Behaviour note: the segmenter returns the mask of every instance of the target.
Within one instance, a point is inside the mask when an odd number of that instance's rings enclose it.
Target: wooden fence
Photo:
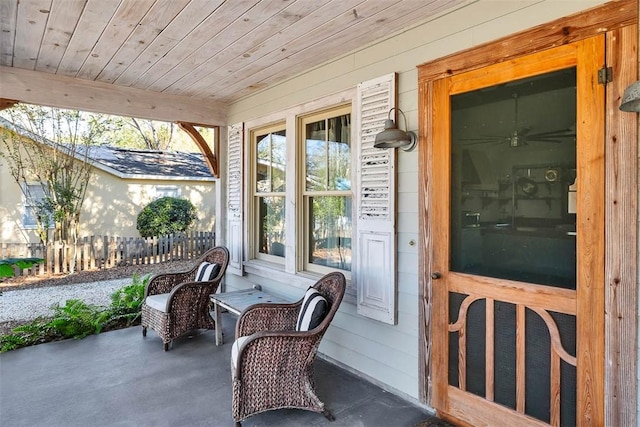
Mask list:
[[[111,268],[121,266],[147,264],[156,264],[169,261],[195,259],[211,248],[215,246],[215,232],[193,232],[184,234],[145,238],[105,236],[96,236],[86,237],[78,241],[76,245],[69,245],[59,242],[51,242],[47,245],[39,244],[20,244],[0,243],[0,259],[5,258],[35,257],[45,259],[44,263],[36,265],[32,268],[16,271],[16,275],[32,275],[55,274]]]

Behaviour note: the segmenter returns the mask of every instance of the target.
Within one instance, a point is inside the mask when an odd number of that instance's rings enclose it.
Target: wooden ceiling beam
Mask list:
[[[203,154],[207,165],[215,178],[219,178],[219,160],[217,156],[218,151],[217,146],[219,138],[219,132],[216,132],[216,136],[214,140],[214,148],[215,152],[213,152],[204,138],[195,127],[193,124],[182,122],[178,122],[176,124],[192,138]]]
[[[3,110],[11,107],[19,102],[19,101],[11,99],[0,98],[0,110]]]
[[[174,95],[99,82],[4,66],[0,66],[0,98],[21,102],[52,107],[71,109],[170,122],[201,123],[208,126],[225,126],[227,105],[210,100]]]

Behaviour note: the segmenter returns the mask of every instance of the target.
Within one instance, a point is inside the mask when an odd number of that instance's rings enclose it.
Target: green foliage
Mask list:
[[[140,317],[145,287],[150,279],[150,274],[141,279],[134,274],[132,283],[117,290],[111,296],[111,305],[105,308],[75,299],[67,300],[64,306],[54,305],[54,316],[50,319],[38,318],[29,323],[14,328],[11,333],[0,337],[0,353],[23,347],[56,340],[71,338],[80,339],[92,334],[97,334],[105,330],[109,330],[132,326]]]
[[[139,319],[141,314],[141,307],[144,300],[144,291],[151,277],[149,274],[142,279],[138,276],[134,274],[133,279],[133,283],[127,286],[121,288],[112,294],[111,299],[112,300],[110,309],[112,320],[123,321],[129,326]]]
[[[17,266],[22,269],[29,268],[38,263],[44,262],[44,260],[40,258],[7,258],[3,259],[0,259],[0,279],[6,277],[14,277],[14,266]]]
[[[55,339],[56,335],[52,330],[48,320],[40,317],[39,317],[29,323],[15,327],[11,334],[5,335],[0,337],[0,352],[4,352],[23,347],[37,344]]]
[[[137,228],[142,237],[149,237],[173,234],[186,231],[197,218],[196,208],[189,200],[170,197],[163,197],[152,202],[143,208],[137,219]]]
[[[80,300],[73,299],[67,300],[64,306],[54,305],[54,316],[50,326],[60,334],[62,338],[83,338],[88,335],[100,333],[102,329],[104,319],[100,315],[102,311],[100,307],[92,304],[88,304]]]
[[[112,126],[106,134],[101,135],[99,142],[103,145],[113,146],[128,149],[172,151],[200,152],[197,145],[186,133],[181,131],[176,125],[170,122],[153,121],[145,119],[116,116],[108,116]],[[213,141],[213,137],[214,130],[210,128],[200,128],[198,129],[207,141]]]

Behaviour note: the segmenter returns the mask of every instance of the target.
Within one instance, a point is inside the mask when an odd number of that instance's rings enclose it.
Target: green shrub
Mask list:
[[[6,258],[4,259],[0,259],[0,280],[5,277],[14,277],[14,265],[22,269],[29,268],[36,264],[45,262],[43,258]]]
[[[58,339],[58,335],[55,331],[54,332],[49,324],[50,320],[39,317],[29,323],[15,327],[11,334],[3,335],[0,339],[0,352],[4,352],[18,348],[33,345]]]
[[[188,200],[170,197],[163,197],[152,202],[143,208],[137,219],[137,228],[142,237],[149,237],[173,234],[186,231],[197,218],[196,207]]]
[[[149,274],[142,279],[134,273],[132,284],[122,287],[112,294],[111,298],[112,300],[110,308],[110,322],[124,322],[125,326],[129,326],[138,320],[141,315],[141,307],[144,300],[144,290],[151,277]]]
[[[104,310],[100,307],[92,304],[88,304],[80,300],[73,299],[67,300],[64,306],[54,305],[54,315],[53,319],[50,323],[51,328],[58,332],[62,338],[82,338],[88,335],[101,332],[104,320],[100,313]]]
[[[81,339],[91,334],[97,334],[105,330],[118,329],[131,326],[137,322],[140,318],[145,286],[152,276],[146,275],[142,280],[134,274],[132,283],[117,290],[111,295],[111,304],[108,308],[91,304],[75,299],[67,300],[64,306],[54,305],[54,315],[51,319],[37,318],[29,323],[13,328],[12,333],[0,337],[0,352],[4,352],[19,348],[46,342],[69,338]]]

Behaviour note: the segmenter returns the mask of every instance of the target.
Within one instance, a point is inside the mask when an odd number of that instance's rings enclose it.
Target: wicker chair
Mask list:
[[[226,247],[216,247],[209,250],[196,261],[194,266],[191,270],[183,272],[158,274],[151,278],[145,289],[144,300],[142,307],[141,323],[143,336],[146,336],[147,328],[154,329],[163,340],[164,350],[168,351],[173,340],[187,332],[197,329],[215,329],[215,323],[210,315],[210,295],[216,292],[228,265],[229,253]],[[220,267],[218,272],[210,281],[196,281],[196,274],[202,262],[217,263]],[[147,297],[152,295],[159,296],[163,310],[148,304]]]
[[[232,378],[232,414],[237,426],[241,426],[241,421],[252,415],[265,411],[286,408],[303,409],[321,413],[329,420],[335,419],[316,395],[313,373],[313,364],[320,341],[338,309],[345,291],[346,281],[343,273],[333,272],[322,277],[313,287],[326,298],[328,306],[327,313],[321,323],[314,329],[304,332],[296,332],[296,324],[303,300],[289,304],[257,304],[246,309],[239,318],[236,325],[236,340],[233,351],[231,364]]]

